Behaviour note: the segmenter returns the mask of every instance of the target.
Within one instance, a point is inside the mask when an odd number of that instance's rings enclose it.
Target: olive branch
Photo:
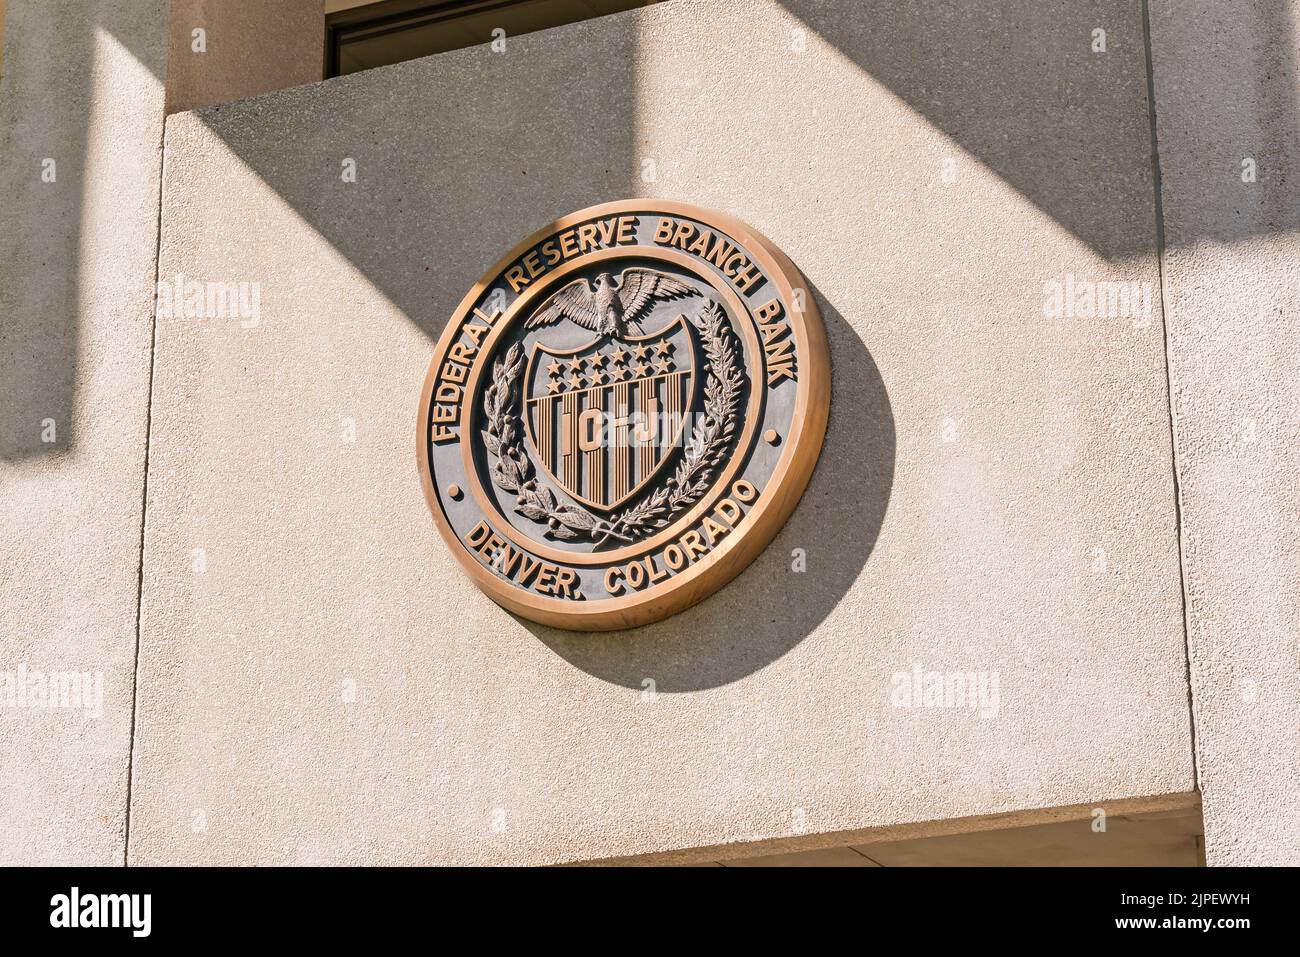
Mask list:
[[[629,540],[590,512],[575,504],[558,502],[550,487],[538,484],[531,461],[524,451],[517,406],[519,392],[515,387],[524,367],[523,346],[518,341],[510,347],[505,357],[494,364],[491,384],[485,393],[484,404],[487,427],[482,433],[487,450],[497,458],[491,472],[496,485],[505,491],[516,493],[515,511],[533,520],[546,523],[548,535],[560,539],[574,539],[581,534],[606,539],[611,536]]]
[[[705,388],[704,414],[697,422],[684,447],[684,454],[672,479],[649,496],[610,521],[611,534],[647,532],[666,526],[675,514],[693,504],[708,487],[714,470],[720,463],[734,436],[736,424],[736,409],[744,383],[744,375],[737,362],[733,336],[723,311],[715,302],[710,302],[692,321],[701,334],[710,372]]]
[[[484,406],[487,428],[481,432],[487,449],[496,459],[491,471],[495,484],[504,491],[516,493],[515,511],[533,520],[546,523],[548,536],[568,540],[584,535],[599,545],[613,538],[630,543],[634,535],[665,527],[677,513],[693,504],[705,492],[735,433],[737,407],[745,380],[737,360],[734,337],[722,308],[710,301],[692,322],[701,333],[709,372],[705,387],[704,415],[695,424],[673,477],[648,497],[607,522],[576,504],[558,501],[550,488],[539,484],[531,461],[524,451],[518,407],[519,391],[516,386],[525,366],[522,345],[517,341],[493,367],[492,382],[485,393]]]

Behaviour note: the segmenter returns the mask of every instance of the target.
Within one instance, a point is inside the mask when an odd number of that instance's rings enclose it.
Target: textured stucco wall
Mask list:
[[[160,274],[259,285],[260,313],[254,318],[159,320],[130,857],[133,863],[363,861],[545,862],[616,856],[1188,791],[1193,785],[1163,337],[1159,302],[1141,316],[1045,316],[1046,283],[1130,281],[1158,289],[1150,136],[1140,12],[1130,4],[1011,3],[977,11],[887,4],[867,18],[851,4],[677,2],[508,41],[507,53],[465,50],[169,119]],[[516,240],[567,211],[643,193],[730,211],[768,235],[804,270],[827,320],[836,384],[823,459],[800,509],[763,557],[725,591],[677,618],[624,635],[571,635],[517,621],[472,588],[436,536],[421,493],[411,441],[418,391],[434,340],[458,298]],[[890,706],[891,677],[911,669],[998,672],[998,714]],[[1098,16],[1109,26],[1107,55],[1088,50]],[[806,550],[807,573],[791,571],[792,550]],[[339,178],[347,158],[357,161],[357,183]]]
[[[0,0],[0,78],[3,78],[3,49],[5,10],[5,0]]]
[[[1189,640],[1199,775],[1202,792],[1209,864],[1300,864],[1300,539],[1296,534],[1300,483],[1300,229],[1297,64],[1300,60],[1300,5],[1291,0],[1232,4],[1153,2],[1152,33],[1166,233],[1165,267],[1188,596]],[[1250,179],[1244,161],[1254,161],[1255,180]]]
[[[24,707],[0,677],[0,863],[121,864],[123,857],[134,657],[164,94],[161,77],[166,45],[165,1],[89,2],[82,0],[12,0],[7,5],[5,73],[0,93],[0,436],[0,673],[32,681],[30,701],[43,701],[35,672],[88,674],[84,707]],[[95,675],[100,675],[101,705],[94,707]]]

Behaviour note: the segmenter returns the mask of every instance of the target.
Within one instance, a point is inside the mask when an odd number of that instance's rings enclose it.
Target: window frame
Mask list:
[[[350,40],[368,39],[446,20],[515,6],[524,0],[383,0],[373,3],[334,12],[325,17],[325,79],[339,76],[341,47]],[[646,0],[645,6],[656,1]]]

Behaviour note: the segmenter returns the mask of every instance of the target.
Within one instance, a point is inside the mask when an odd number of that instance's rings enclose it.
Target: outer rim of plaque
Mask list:
[[[661,620],[696,604],[731,581],[763,551],[791,516],[808,484],[822,448],[829,411],[831,369],[827,341],[819,310],[801,274],[789,259],[761,233],[728,215],[679,202],[648,198],[639,198],[594,205],[567,215],[534,232],[497,261],[460,301],[435,347],[420,395],[416,432],[417,460],[427,505],[442,538],[463,569],[483,592],[507,610],[533,621],[558,628],[589,631],[626,629]],[[689,218],[730,236],[758,261],[781,295],[802,365],[790,430],[783,443],[785,448],[766,485],[747,514],[742,530],[679,574],[658,585],[615,598],[581,602],[550,598],[519,588],[495,576],[469,553],[443,512],[430,468],[428,426],[432,394],[440,366],[462,321],[482,295],[517,257],[553,234],[588,220],[621,213],[664,214]],[[796,309],[795,288],[804,289],[802,310]]]

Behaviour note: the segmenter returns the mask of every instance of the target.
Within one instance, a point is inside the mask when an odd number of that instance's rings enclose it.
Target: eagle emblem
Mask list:
[[[595,277],[594,286],[584,278],[575,280],[558,290],[526,323],[527,328],[539,327],[567,318],[582,327],[603,336],[625,337],[630,325],[640,326],[640,321],[657,301],[667,301],[698,294],[697,290],[681,280],[662,272],[645,268],[627,268],[616,283],[611,273],[602,272]]]

